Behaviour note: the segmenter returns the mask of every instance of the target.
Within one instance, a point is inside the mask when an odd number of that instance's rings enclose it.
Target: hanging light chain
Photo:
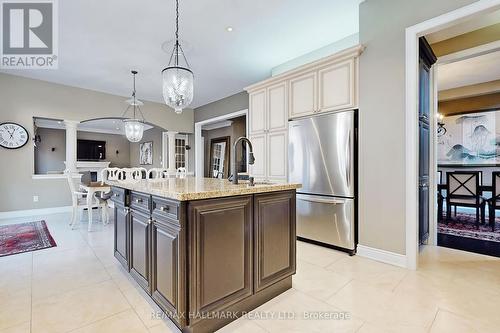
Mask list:
[[[179,56],[179,42],[178,38],[179,34],[179,0],[176,0],[176,29],[175,36],[176,40],[175,45],[175,65],[178,66]]]

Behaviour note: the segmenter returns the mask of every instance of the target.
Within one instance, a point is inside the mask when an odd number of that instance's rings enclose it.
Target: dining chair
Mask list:
[[[485,219],[485,199],[482,197],[480,189],[480,173],[477,171],[455,171],[446,173],[447,179],[446,188],[447,192],[446,203],[446,223],[448,223],[450,219],[452,206],[454,206],[456,211],[456,206],[465,207],[471,207],[476,209],[476,228],[479,229],[480,216],[483,222]]]
[[[176,174],[176,178],[185,178],[187,175],[187,171],[185,167],[179,167],[178,169],[177,167]]]
[[[495,230],[495,225],[496,209],[500,209],[500,172],[498,171],[494,171],[496,172],[492,172],[492,196],[488,201],[489,219],[489,223],[492,231],[494,232]]]
[[[70,226],[75,229],[77,222],[77,216],[79,222],[84,210],[88,208],[87,203],[87,192],[81,191],[79,187],[80,182],[75,180],[78,178],[73,178],[73,174],[67,172],[67,179],[69,187],[72,200],[72,216],[70,222]],[[88,214],[92,214],[92,208],[97,207],[100,213],[102,223],[106,223],[109,217],[107,210],[107,202],[104,198],[99,198],[94,195],[92,202],[91,208],[88,212]]]
[[[168,170],[165,168],[152,168],[148,170],[146,179],[156,179],[165,178],[165,174],[166,174]]]
[[[111,168],[104,168],[101,172],[101,182],[103,185],[106,180],[111,180],[116,181],[125,179],[125,171],[119,168],[113,167]]]

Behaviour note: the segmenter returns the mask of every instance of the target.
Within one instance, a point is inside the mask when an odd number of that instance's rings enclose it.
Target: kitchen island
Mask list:
[[[213,332],[290,288],[296,265],[295,192],[300,184],[232,184],[226,180],[188,177],[152,180],[126,181],[106,181],[112,188],[115,230],[114,245],[115,256],[138,283],[183,332]]]

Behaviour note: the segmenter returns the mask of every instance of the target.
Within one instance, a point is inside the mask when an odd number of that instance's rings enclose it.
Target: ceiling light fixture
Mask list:
[[[142,112],[140,108],[143,104],[140,100],[136,99],[136,90],[135,79],[138,72],[134,70],[130,71],[133,75],[133,89],[132,98],[126,101],[129,105],[125,111],[122,115],[124,125],[125,129],[125,134],[127,138],[130,142],[138,142],[142,139],[144,130],[144,125],[145,119]],[[125,118],[126,113],[132,108],[133,112],[133,117],[131,118]],[[142,119],[136,118],[139,113]]]
[[[166,68],[162,70],[163,86],[163,96],[167,105],[174,109],[177,114],[181,114],[183,109],[190,105],[193,99],[194,89],[194,75],[184,54],[184,52],[179,42],[179,0],[176,0],[176,20],[175,43],[169,62]],[[181,61],[185,62],[182,64],[179,62]]]
[[[226,26],[226,31],[231,32],[233,31],[233,27],[229,26],[227,28]]]

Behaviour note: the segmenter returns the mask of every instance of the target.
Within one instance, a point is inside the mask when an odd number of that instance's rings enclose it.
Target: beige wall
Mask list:
[[[239,111],[243,110],[248,108],[249,103],[248,94],[245,90],[241,92],[214,102],[205,105],[194,109],[194,121],[198,122],[220,116]]]
[[[143,167],[147,169],[154,168],[160,168],[162,165],[162,130],[158,128],[153,128],[144,132],[142,140],[138,143],[130,143],[130,167]],[[140,153],[140,143],[148,142],[149,141],[153,142],[153,165],[140,165],[140,161],[139,157]]]
[[[46,174],[49,172],[63,172],[65,168],[64,160],[65,162],[65,130],[58,129],[38,128],[37,133],[40,137],[41,141],[37,143],[35,150],[35,174]]]
[[[89,90],[71,87],[9,75],[0,73],[0,122],[9,121],[16,122],[27,128],[32,139],[33,131],[33,117],[42,117],[55,119],[84,120],[99,118],[120,116],[124,110],[124,97],[101,93]],[[63,179],[55,180],[47,180],[31,179],[34,171],[34,148],[32,142],[17,150],[0,149],[0,212],[7,211],[63,206],[70,205],[70,199],[67,181]],[[193,116],[193,110],[185,110],[181,115],[177,115],[163,104],[146,102],[143,109],[147,121],[164,128],[184,132],[192,133],[194,129]],[[33,203],[33,195],[39,196],[39,202]]]
[[[360,204],[359,209],[359,244],[401,254],[405,253],[405,105],[405,28],[473,2],[473,0],[421,0],[417,1],[401,0],[368,0],[360,4],[360,42],[367,47],[360,59],[360,99],[359,138],[360,154],[359,193]]]

